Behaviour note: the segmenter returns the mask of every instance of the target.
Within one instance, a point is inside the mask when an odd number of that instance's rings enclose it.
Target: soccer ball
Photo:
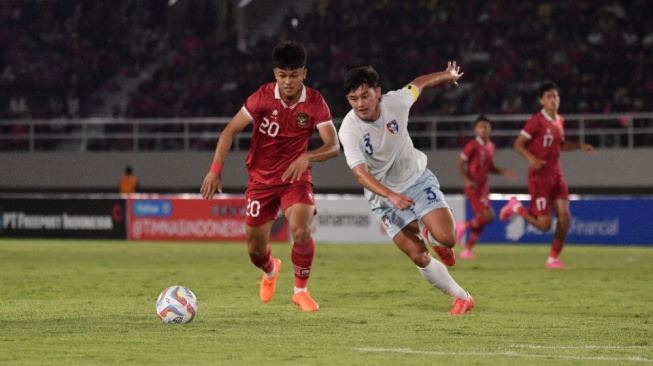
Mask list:
[[[198,308],[197,298],[191,290],[181,285],[176,285],[167,288],[161,292],[156,303],[156,312],[163,323],[181,324],[190,323],[196,316]]]

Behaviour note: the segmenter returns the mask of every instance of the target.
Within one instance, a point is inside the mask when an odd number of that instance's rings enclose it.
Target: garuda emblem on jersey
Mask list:
[[[392,120],[392,121],[386,124],[386,126],[391,134],[395,134],[398,132],[399,128],[398,123],[395,121],[397,120]]]
[[[297,114],[296,123],[300,126],[304,126],[308,123],[309,115],[308,115],[304,113],[299,113]]]

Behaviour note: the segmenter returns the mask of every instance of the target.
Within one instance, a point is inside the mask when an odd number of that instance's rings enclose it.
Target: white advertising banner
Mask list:
[[[314,241],[321,243],[385,243],[392,244],[392,240],[386,233],[382,225],[372,213],[366,199],[363,195],[315,195],[318,214],[314,219],[312,227]],[[463,195],[448,195],[444,197],[454,213],[456,220],[463,220],[465,216],[465,201]]]

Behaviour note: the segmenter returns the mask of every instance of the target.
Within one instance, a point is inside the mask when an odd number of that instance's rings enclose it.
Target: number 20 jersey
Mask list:
[[[307,151],[309,142],[316,129],[327,124],[333,124],[329,108],[320,93],[308,87],[303,86],[299,102],[289,106],[281,99],[277,83],[270,83],[262,86],[247,99],[243,106],[242,110],[253,123],[252,137],[250,151],[246,159],[246,163],[250,180],[249,184],[280,185],[289,184],[289,181],[282,182],[281,177],[290,164]],[[299,180],[311,182],[310,165]]]

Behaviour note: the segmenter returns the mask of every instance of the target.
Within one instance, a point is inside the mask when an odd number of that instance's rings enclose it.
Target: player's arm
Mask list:
[[[571,151],[580,149],[588,152],[593,153],[595,152],[595,148],[591,145],[586,143],[571,142],[564,140],[563,140],[561,144],[561,150],[564,151]]]
[[[323,123],[318,128],[318,132],[323,142],[323,145],[317,149],[307,152],[303,154],[289,166],[282,176],[282,182],[290,178],[290,184],[299,179],[308,166],[310,162],[319,162],[327,160],[337,156],[340,152],[339,143],[336,130],[332,123]]]
[[[414,101],[416,101],[419,95],[424,89],[438,85],[444,82],[448,82],[457,85],[457,80],[463,76],[464,72],[460,72],[460,68],[455,61],[448,63],[447,69],[443,71],[420,76],[411,81],[405,88],[406,88],[412,91],[414,95]]]
[[[522,133],[520,133],[515,141],[513,146],[516,151],[521,155],[529,162],[529,166],[534,170],[538,170],[542,168],[542,167],[546,162],[538,158],[534,155],[528,151],[527,145],[530,140],[531,139]]]
[[[221,174],[222,166],[230,150],[236,135],[246,128],[249,125],[250,121],[246,114],[241,109],[232,119],[227,125],[220,135],[216,148],[214,156],[213,163],[209,172],[206,176],[200,190],[203,197],[208,200],[212,199],[216,190],[222,194]]]
[[[352,171],[359,184],[378,195],[379,195],[385,198],[394,206],[401,210],[405,210],[415,204],[414,200],[409,196],[396,193],[388,188],[379,181],[370,173],[366,164],[364,162],[353,167]]]
[[[507,177],[512,180],[516,180],[516,175],[513,170],[506,168],[502,168],[498,167],[493,163],[491,168],[490,169],[490,173],[498,175],[502,175]]]
[[[466,168],[467,162],[468,161],[462,157],[464,156],[459,156],[456,164],[456,168],[459,175],[460,175],[464,182],[464,186],[472,188],[476,187],[476,184],[469,175]]]

